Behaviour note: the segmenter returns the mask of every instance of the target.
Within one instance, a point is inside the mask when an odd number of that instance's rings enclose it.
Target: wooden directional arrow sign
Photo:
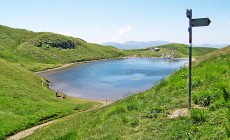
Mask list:
[[[191,19],[193,20],[191,21],[192,27],[206,26],[210,26],[209,25],[211,22],[209,18],[199,18],[195,19]]]

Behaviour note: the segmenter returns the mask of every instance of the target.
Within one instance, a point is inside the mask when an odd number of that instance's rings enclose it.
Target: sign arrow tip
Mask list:
[[[211,21],[208,17],[208,26],[211,22]]]

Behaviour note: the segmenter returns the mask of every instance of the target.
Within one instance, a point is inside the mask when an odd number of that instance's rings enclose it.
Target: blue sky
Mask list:
[[[23,28],[37,32],[44,31],[53,32],[75,37],[81,38],[89,42],[100,43],[106,42],[145,41],[163,40],[172,42],[188,44],[188,34],[187,30],[188,26],[188,20],[186,16],[186,9],[193,9],[193,18],[204,18],[209,17],[212,21],[209,27],[199,27],[193,28],[193,43],[196,44],[206,43],[217,44],[230,44],[230,0],[1,0],[0,9],[0,24],[16,28]]]

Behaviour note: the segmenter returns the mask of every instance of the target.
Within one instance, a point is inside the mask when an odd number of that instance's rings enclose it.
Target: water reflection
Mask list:
[[[104,100],[106,99],[110,100],[114,100],[122,98],[128,93],[133,94],[138,91],[142,91],[151,88],[155,84],[161,79],[168,75],[180,67],[189,60],[185,59],[172,59],[150,58],[131,58],[127,59],[123,59],[102,61],[82,64],[80,65],[76,65],[70,68],[43,73],[39,74],[51,81],[52,89],[61,91],[71,96],[83,98],[96,99]]]

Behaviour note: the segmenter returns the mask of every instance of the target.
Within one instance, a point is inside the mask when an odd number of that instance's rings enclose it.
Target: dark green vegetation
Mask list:
[[[26,68],[33,71],[37,71],[55,67],[60,66],[67,63],[76,62],[88,61],[93,60],[113,58],[118,57],[124,55],[121,51],[113,47],[109,46],[105,46],[94,44],[88,43],[81,39],[77,38],[69,37],[52,33],[43,32],[37,33],[21,29],[15,29],[3,26],[0,25],[0,58],[4,59],[8,61],[17,63]]]
[[[172,44],[157,46],[157,48],[160,48],[160,51],[156,52],[156,51],[151,50],[151,48],[135,50],[124,50],[125,54],[130,56],[134,55],[140,57],[146,57],[144,56],[153,57],[160,57],[164,56],[169,55],[174,58],[187,57],[189,53],[188,46],[183,44],[176,44],[174,43]],[[201,56],[214,51],[218,49],[214,48],[198,47],[197,47],[193,47],[193,56]]]
[[[230,76],[230,46],[223,49],[210,53],[202,58],[197,59],[193,67],[193,102],[192,106],[197,108],[189,110],[190,115],[185,117],[179,117],[171,119],[167,117],[175,110],[185,108],[187,107],[187,90],[188,72],[187,68],[183,68],[173,74],[148,91],[141,93],[135,95],[119,101],[109,106],[79,115],[71,116],[47,127],[28,137],[27,139],[146,139],[198,139],[227,139],[230,134],[229,116]]]

